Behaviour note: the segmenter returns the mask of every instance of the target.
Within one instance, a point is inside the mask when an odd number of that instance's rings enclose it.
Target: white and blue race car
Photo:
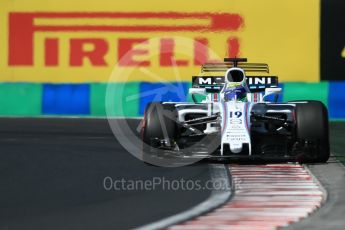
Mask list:
[[[278,87],[278,78],[274,76],[265,76],[269,71],[268,65],[260,63],[248,63],[246,58],[225,58],[223,63],[209,63],[202,66],[202,76],[193,76],[192,85],[189,91],[195,103],[153,102],[148,105],[145,112],[142,130],[143,150],[143,157],[145,161],[153,161],[157,159],[214,159],[218,160],[235,159],[254,159],[278,161],[318,162],[326,162],[330,155],[328,123],[328,112],[324,104],[319,101],[292,101],[285,103],[277,103],[278,97],[282,89]],[[260,76],[246,76],[250,72],[261,72]],[[204,97],[199,103],[198,98]]]

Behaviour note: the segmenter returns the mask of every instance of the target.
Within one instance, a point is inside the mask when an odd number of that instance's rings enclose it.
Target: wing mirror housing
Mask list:
[[[275,87],[273,88],[267,88],[265,89],[265,93],[262,100],[265,101],[266,97],[268,97],[270,95],[276,94],[280,94],[282,92],[282,88]]]

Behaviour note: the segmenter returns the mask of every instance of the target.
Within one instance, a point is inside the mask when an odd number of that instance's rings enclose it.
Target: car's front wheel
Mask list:
[[[177,118],[178,114],[176,108],[174,104],[164,104],[157,102],[153,102],[148,105],[145,111],[142,131],[143,149],[143,160],[147,162],[153,155],[157,155],[154,157],[161,157],[162,149],[166,148],[173,147],[178,136],[178,131]]]
[[[304,157],[299,160],[303,162],[307,162],[324,163],[329,159],[330,153],[329,135],[328,114],[327,109],[323,103],[319,101],[296,101],[296,136],[299,141],[307,146],[307,150],[310,146],[308,153],[313,158]]]

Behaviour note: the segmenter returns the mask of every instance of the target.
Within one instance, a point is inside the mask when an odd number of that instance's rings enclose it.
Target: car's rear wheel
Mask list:
[[[324,163],[328,160],[330,155],[329,138],[328,114],[327,109],[323,103],[319,101],[295,101],[297,106],[296,107],[296,136],[300,143],[304,144],[308,152],[298,159],[299,161],[304,162]]]
[[[173,145],[178,137],[178,131],[177,118],[178,114],[176,108],[174,104],[164,104],[157,102],[153,102],[148,105],[145,111],[144,118],[142,133],[143,147],[143,160],[148,163],[152,157],[160,157],[162,151],[160,147],[160,141],[165,140],[168,142],[167,145]]]

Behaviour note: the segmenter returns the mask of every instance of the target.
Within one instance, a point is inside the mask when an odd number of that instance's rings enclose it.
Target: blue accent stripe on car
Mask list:
[[[223,124],[221,131],[221,134],[222,138],[227,125],[227,113],[228,115],[227,108],[227,103],[221,103],[223,110],[223,118],[222,116],[223,122],[222,120]]]
[[[245,105],[245,118],[244,116],[246,128],[249,135],[250,135],[250,115],[249,110],[251,110],[252,103],[248,102]]]
[[[53,114],[64,115],[90,115],[90,84],[43,84],[42,103],[42,114],[47,115]]]

